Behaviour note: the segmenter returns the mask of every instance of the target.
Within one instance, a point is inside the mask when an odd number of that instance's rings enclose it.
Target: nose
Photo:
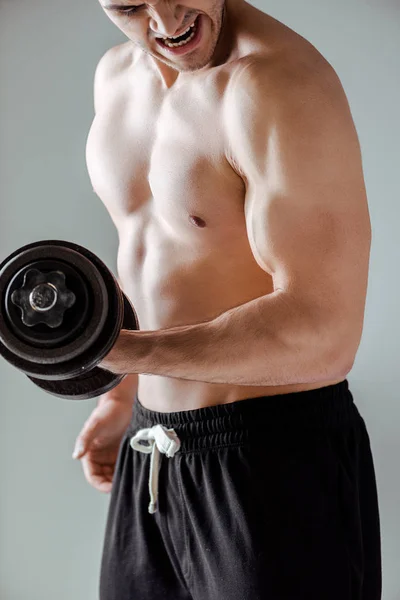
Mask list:
[[[182,29],[184,18],[183,10],[179,7],[169,7],[165,5],[161,7],[153,8],[150,20],[150,29],[157,35],[167,37],[173,36]]]

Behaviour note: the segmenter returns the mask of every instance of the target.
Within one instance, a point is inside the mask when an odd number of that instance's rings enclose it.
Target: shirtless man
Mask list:
[[[367,286],[371,231],[359,142],[345,94],[334,69],[309,42],[284,25],[242,0],[156,0],[142,5],[139,0],[99,0],[104,11],[130,41],[108,51],[100,62],[95,75],[95,119],[88,138],[87,163],[93,187],[107,208],[119,234],[118,272],[122,288],[131,300],[139,318],[140,332],[123,332],[101,366],[109,371],[129,374],[119,386],[101,398],[78,438],[74,457],[81,459],[85,476],[97,490],[112,492],[103,555],[100,588],[100,600],[340,600],[378,600],[381,596],[381,564],[378,502],[373,461],[365,423],[356,407],[346,379],[355,359],[362,333]]]

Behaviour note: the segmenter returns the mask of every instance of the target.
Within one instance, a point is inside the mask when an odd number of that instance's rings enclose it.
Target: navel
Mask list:
[[[198,227],[203,228],[206,226],[206,222],[198,216],[190,215],[189,217],[189,221],[194,225]]]

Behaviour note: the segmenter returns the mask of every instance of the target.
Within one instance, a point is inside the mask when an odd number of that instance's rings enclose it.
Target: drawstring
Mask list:
[[[150,514],[154,514],[157,510],[158,484],[159,462],[160,452],[164,454],[169,458],[174,456],[181,446],[181,442],[173,429],[167,429],[163,426],[159,424],[152,427],[139,430],[131,439],[130,444],[133,449],[143,453],[152,454],[150,466],[149,487],[151,501],[150,502],[148,510]],[[139,442],[147,441],[149,445],[144,445]]]

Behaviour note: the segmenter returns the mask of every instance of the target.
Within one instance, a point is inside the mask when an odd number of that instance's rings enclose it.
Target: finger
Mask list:
[[[82,461],[82,465],[85,477],[89,484],[93,486],[96,489],[102,492],[107,493],[111,492],[114,470],[115,469],[110,466],[97,465],[84,457]]]
[[[79,459],[83,457],[86,453],[89,447],[91,442],[96,435],[99,423],[94,419],[90,419],[84,426],[81,432],[76,440],[74,450],[72,455],[73,459]]]

